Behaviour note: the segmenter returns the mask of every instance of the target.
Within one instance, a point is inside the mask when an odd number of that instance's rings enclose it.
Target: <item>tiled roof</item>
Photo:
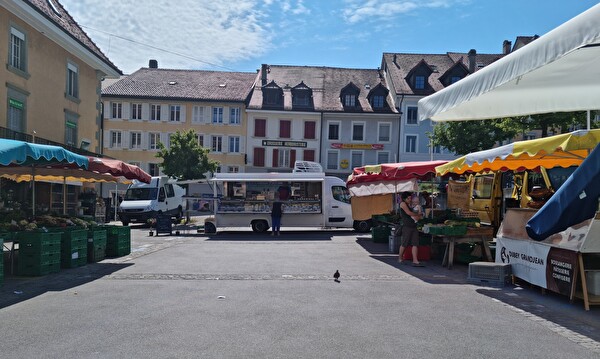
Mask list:
[[[267,83],[273,81],[283,89],[284,97],[284,110],[292,111],[292,100],[291,89],[303,81],[306,86],[312,89],[314,109],[307,111],[324,112],[344,112],[340,96],[341,90],[351,82],[360,88],[359,99],[361,112],[374,112],[367,99],[369,91],[381,83],[387,88],[385,81],[380,75],[379,71],[375,69],[357,69],[326,67],[271,65],[266,65],[267,71]],[[261,77],[263,69],[261,68],[257,77],[257,81],[249,105],[249,109],[262,109],[263,98],[261,89],[262,85]],[[388,95],[387,100],[390,114],[397,112],[393,102],[392,96]]]
[[[102,96],[111,96],[141,98],[157,98],[187,100],[236,101],[245,101],[249,95],[256,78],[256,73],[234,72],[205,71],[201,70],[183,70],[152,68],[142,68],[132,74],[103,89]]]
[[[421,54],[399,53],[384,53],[382,62],[394,85],[397,94],[403,94],[407,95],[416,94],[406,80],[407,75],[422,61],[431,67],[436,70],[427,79],[431,88],[437,92],[445,87],[439,79],[453,66],[460,61],[469,69],[469,55],[466,53],[449,53],[444,54]],[[475,62],[476,60],[475,72],[481,68],[486,66],[504,56],[503,54],[476,54]]]
[[[24,2],[28,4],[47,19],[55,24],[72,38],[81,44],[100,59],[111,67],[121,75],[122,71],[108,59],[82,29],[79,25],[64,8],[59,2],[58,0],[24,0]],[[54,4],[53,8],[49,3],[50,1]]]

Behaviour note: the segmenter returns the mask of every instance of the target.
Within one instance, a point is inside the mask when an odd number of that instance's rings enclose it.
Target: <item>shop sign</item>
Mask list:
[[[287,141],[267,140],[263,140],[262,142],[262,146],[286,147],[297,147],[306,148],[307,146],[307,142],[299,141]]]
[[[342,159],[340,163],[340,167],[343,169],[345,169],[349,167],[349,161],[346,159]]]
[[[530,283],[549,290],[566,295],[570,295],[571,291],[576,284],[575,280],[578,271],[577,260],[577,252],[560,248],[552,247],[548,245],[539,243],[529,240],[515,240],[502,237],[496,237],[497,244],[496,259],[496,263],[507,263],[511,264],[512,273],[517,277],[525,280]]]
[[[24,103],[17,100],[13,99],[9,99],[9,106],[19,109],[23,109],[24,107]]]
[[[364,149],[381,150],[384,148],[384,144],[364,144],[344,143],[331,143],[331,147],[337,149]]]

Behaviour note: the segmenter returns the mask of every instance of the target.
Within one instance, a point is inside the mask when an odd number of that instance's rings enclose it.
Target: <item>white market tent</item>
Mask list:
[[[434,121],[456,121],[510,117],[544,113],[594,110],[600,107],[600,3],[523,47],[454,84],[434,94],[421,99],[418,103],[419,120],[430,119]]]

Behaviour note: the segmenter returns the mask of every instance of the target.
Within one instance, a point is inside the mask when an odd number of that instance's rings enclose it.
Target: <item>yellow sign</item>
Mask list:
[[[349,163],[348,160],[344,159],[342,159],[340,163],[340,167],[344,169],[348,168],[349,167]]]

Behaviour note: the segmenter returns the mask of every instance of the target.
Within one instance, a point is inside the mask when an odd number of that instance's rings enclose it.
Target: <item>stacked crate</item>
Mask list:
[[[19,242],[19,252],[17,274],[23,276],[40,276],[60,271],[61,259],[61,244],[62,232],[18,232],[15,237]]]
[[[87,264],[87,229],[81,228],[72,229],[68,228],[62,232],[61,250],[61,268],[75,268]]]
[[[0,236],[0,246],[2,249],[2,255],[0,255],[0,287],[3,283],[4,275],[4,248],[3,246],[4,238],[1,233]]]
[[[373,242],[378,243],[388,243],[389,237],[391,232],[391,228],[389,226],[385,225],[382,225],[378,226],[372,227],[371,231]]]
[[[107,234],[106,257],[119,257],[127,255],[131,252],[131,228],[128,226],[106,226],[107,230]]]
[[[93,263],[101,261],[105,258],[106,254],[107,238],[107,230],[103,227],[96,227],[88,231],[87,253],[87,257],[88,263]]]

